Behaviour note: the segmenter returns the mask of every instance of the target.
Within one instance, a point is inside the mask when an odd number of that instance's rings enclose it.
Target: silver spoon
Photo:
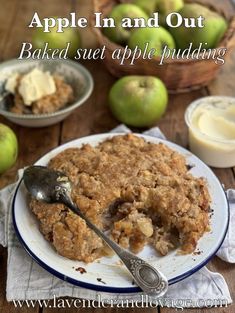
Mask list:
[[[75,213],[85,220],[87,225],[112,248],[122,261],[132,275],[136,283],[146,294],[159,297],[164,295],[168,288],[168,281],[162,273],[140,258],[128,251],[122,248],[107,236],[92,223],[87,218],[73,202],[71,196],[72,185],[68,177],[63,174],[63,173],[52,170],[46,167],[38,166],[31,166],[24,171],[23,180],[26,187],[32,196],[38,200],[47,202],[48,203],[61,203],[65,205]]]

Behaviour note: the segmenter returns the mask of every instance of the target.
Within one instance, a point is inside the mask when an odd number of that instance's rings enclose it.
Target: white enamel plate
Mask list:
[[[118,257],[104,257],[90,264],[86,264],[82,262],[70,260],[59,255],[50,243],[46,241],[40,232],[38,223],[35,217],[27,205],[27,194],[22,180],[18,186],[13,203],[13,222],[18,237],[23,246],[32,257],[36,261],[45,269],[52,274],[75,285],[99,291],[103,291],[117,293],[133,293],[141,291],[137,286],[133,286],[132,279],[126,269],[120,263]],[[141,136],[150,142],[157,143],[162,142],[171,148],[182,154],[186,157],[188,164],[193,164],[194,166],[191,170],[192,174],[197,177],[205,177],[207,181],[212,200],[211,207],[214,213],[211,218],[211,231],[204,235],[199,241],[198,248],[201,253],[194,255],[178,255],[176,250],[163,257],[157,255],[155,251],[150,247],[146,247],[139,255],[140,256],[164,273],[171,285],[191,275],[197,271],[209,261],[219,249],[223,241],[227,231],[229,218],[229,212],[227,199],[224,191],[219,181],[213,173],[203,162],[186,150],[172,143],[148,136]],[[101,134],[87,137],[72,141],[53,150],[40,159],[36,164],[46,166],[51,158],[67,148],[74,147],[80,147],[84,144],[88,143],[94,146],[100,142],[118,134]],[[85,268],[86,273],[82,274],[74,269],[80,267]]]

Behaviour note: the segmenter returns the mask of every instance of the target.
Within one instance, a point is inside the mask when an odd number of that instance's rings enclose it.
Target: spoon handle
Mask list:
[[[136,283],[146,294],[151,295],[158,296],[158,297],[162,296],[166,293],[168,286],[168,282],[164,275],[152,266],[140,258],[136,256],[130,252],[122,248],[116,243],[107,236],[99,229],[92,223],[86,217],[71,201],[66,201],[66,205],[75,213],[85,220],[87,225],[100,237],[111,247],[123,262],[133,277],[133,278]]]

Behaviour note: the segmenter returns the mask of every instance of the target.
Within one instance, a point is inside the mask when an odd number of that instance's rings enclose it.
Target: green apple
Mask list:
[[[104,28],[104,34],[112,41],[119,44],[123,44],[127,43],[132,31],[132,28],[130,29],[123,27],[122,26],[122,19],[127,17],[132,18],[145,18],[147,21],[148,17],[147,14],[140,8],[137,6],[133,4],[120,4],[116,6],[115,6],[109,15],[109,17],[114,19],[115,23],[115,28]]]
[[[157,2],[160,0],[133,0],[133,2],[132,3],[138,6],[142,9],[150,16],[155,12],[157,7]]]
[[[222,38],[224,34],[227,29],[228,25],[227,21],[221,16],[217,13],[201,5],[197,4],[186,4],[179,12],[183,18],[197,18],[202,15],[205,19],[203,28],[187,28],[183,26],[176,28],[171,28],[170,30],[176,42],[177,48],[182,49],[187,49],[192,42],[194,49],[198,48],[201,42],[203,44],[203,48],[215,48],[218,44]]]
[[[43,49],[46,43],[48,42],[48,48],[53,49],[61,49],[59,50],[66,48],[67,44],[67,43],[71,43],[68,51],[68,57],[73,58],[76,54],[77,49],[81,48],[81,39],[80,35],[78,31],[72,28],[65,28],[63,29],[64,33],[58,33],[56,27],[54,27],[50,29],[51,31],[47,33],[43,32],[43,28],[38,28],[34,31],[32,41],[34,49]]]
[[[160,119],[165,112],[168,101],[168,92],[163,82],[158,78],[151,76],[125,76],[117,81],[112,87],[109,94],[109,100],[111,111],[118,120],[128,125],[136,127],[148,127],[153,125],[156,121]]]
[[[18,144],[17,139],[15,134],[9,127],[5,125],[0,123],[0,174],[1,174],[11,167],[13,166],[16,161],[18,153]]]
[[[173,12],[178,12],[184,5],[184,0],[157,0],[157,10],[159,13],[160,19],[160,23],[163,25],[167,24],[165,22],[167,15]]]
[[[167,30],[162,27],[156,28],[151,28],[147,27],[145,28],[140,28],[136,30],[132,33],[128,43],[128,46],[132,49],[134,49],[137,45],[142,51],[145,49],[146,43],[149,43],[148,50],[154,48],[156,49],[155,56],[161,56],[163,50],[166,45],[169,49],[173,49],[175,48],[175,44],[174,40],[172,36]]]

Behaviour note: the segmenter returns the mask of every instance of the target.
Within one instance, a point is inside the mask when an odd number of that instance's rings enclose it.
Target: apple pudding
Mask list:
[[[138,253],[148,244],[152,245],[159,254],[164,256],[174,249],[178,249],[179,253],[192,253],[196,248],[198,240],[209,230],[210,198],[206,181],[202,178],[195,177],[190,173],[185,158],[181,155],[162,143],[156,144],[148,142],[142,138],[132,134],[115,136],[102,142],[95,147],[88,144],[84,145],[80,148],[69,148],[55,156],[49,163],[50,168],[63,172],[68,176],[73,184],[72,199],[86,216],[103,231],[108,231],[112,239],[124,248],[130,249],[133,253]],[[42,234],[50,241],[59,254],[65,257],[86,262],[91,262],[98,258],[107,254],[109,250],[103,241],[86,225],[85,221],[61,204],[48,204],[32,199],[30,203],[30,207],[39,221]]]
[[[53,113],[64,107],[72,102],[74,98],[74,94],[73,90],[71,86],[65,82],[64,78],[58,75],[53,75],[49,72],[45,72],[37,68],[35,68],[27,73],[23,74],[15,73],[9,77],[6,82],[5,89],[13,95],[13,104],[10,109],[11,112],[19,114],[44,114]]]

